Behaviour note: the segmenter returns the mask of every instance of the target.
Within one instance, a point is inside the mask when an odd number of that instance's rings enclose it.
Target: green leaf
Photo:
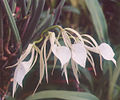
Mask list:
[[[24,46],[28,45],[28,43],[29,43],[31,39],[34,34],[34,29],[35,31],[36,26],[38,23],[40,19],[40,17],[42,13],[45,3],[45,0],[39,0],[38,5],[35,11],[34,15],[31,19],[27,29],[26,32],[25,36],[24,34],[24,39],[23,43],[24,43],[23,47],[26,47]],[[27,39],[29,36],[29,38],[26,42],[26,37]]]
[[[65,11],[72,12],[73,13],[80,14],[80,10],[72,6],[64,6],[63,9]]]
[[[80,67],[78,67],[80,71],[86,78],[89,82],[92,87],[93,87],[93,80],[91,75],[89,71],[86,69],[79,66]]]
[[[16,41],[20,44],[21,43],[21,39],[20,38],[18,29],[14,18],[12,15],[12,13],[7,0],[2,0],[2,2],[4,5],[8,18],[13,32],[16,38]]]
[[[59,4],[55,10],[54,17],[54,24],[56,24],[59,19],[61,12],[63,6],[65,2],[65,0],[61,0]]]
[[[15,12],[16,6],[16,1],[15,0],[11,0],[11,2],[8,1],[9,3],[10,8],[13,14]]]
[[[112,98],[113,96],[114,89],[116,85],[116,83],[120,75],[120,55],[119,58],[117,60],[117,68],[114,69],[113,74],[111,78],[110,83],[109,94],[109,98]],[[114,99],[109,99],[112,100]]]
[[[9,96],[4,99],[6,100],[15,100],[15,98],[13,98],[10,96]]]
[[[57,90],[48,90],[40,92],[39,92],[33,95],[34,96],[30,96],[25,100],[36,100],[40,99],[43,100],[41,99],[55,98],[63,99],[68,100],[100,100],[98,98],[91,94],[86,92],[75,92],[71,91]]]
[[[53,24],[53,15],[48,15],[50,16],[46,16],[46,18],[42,20],[40,24],[39,24],[34,32],[35,32],[33,38],[32,36],[32,41],[36,40],[40,38],[39,36],[41,35],[41,32],[45,30],[45,29]]]
[[[28,0],[26,8],[26,14],[28,14],[31,6],[32,0]]]
[[[37,7],[37,2],[39,1],[36,0],[32,0],[32,6],[31,4],[32,8],[32,10],[31,19],[34,15]]]
[[[85,2],[91,15],[94,26],[97,33],[98,37],[101,42],[107,42],[108,40],[107,41],[108,37],[108,31],[106,21],[102,10],[98,0],[85,0]]]
[[[19,2],[18,2],[21,6],[21,12],[23,17],[26,16],[27,11],[26,13],[27,9],[26,8],[26,0],[19,0]]]
[[[45,15],[44,17],[45,17],[41,22],[40,20],[40,24],[38,24],[34,32],[37,33],[41,30],[41,26],[42,27],[46,24],[44,23],[48,24],[48,21],[51,19],[48,19],[52,16],[49,14],[49,10]]]

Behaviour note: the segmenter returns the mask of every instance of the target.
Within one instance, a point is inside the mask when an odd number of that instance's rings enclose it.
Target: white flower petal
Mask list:
[[[33,47],[32,52],[30,59],[28,61],[24,61],[22,62],[25,68],[26,72],[28,72],[31,68],[31,66],[34,60],[34,55],[35,57],[34,53],[35,55],[35,51]]]
[[[21,56],[19,60],[21,61],[25,59],[29,54],[31,52],[33,45],[34,44],[29,44],[27,48]]]
[[[28,56],[32,49],[33,45],[34,44],[29,44],[27,48],[20,57],[17,63],[13,65],[7,67],[7,68],[11,68],[16,66],[21,62]]]
[[[16,81],[22,88],[22,82],[26,74],[26,72],[25,67],[23,63],[20,63],[17,67],[15,71],[14,77],[14,81]]]
[[[74,75],[76,80],[78,83],[79,84],[78,74],[78,70],[77,65],[71,58],[71,62],[73,73]]]
[[[53,32],[49,32],[50,34],[50,40],[51,46],[53,46],[56,38],[55,37],[55,33]]]
[[[62,68],[64,64],[68,63],[71,57],[71,53],[69,48],[64,46],[58,46],[54,44],[54,46],[52,46],[52,51],[55,56],[60,60],[61,64]]]
[[[72,45],[72,49],[71,47],[72,51],[72,59],[78,64],[85,68],[86,61],[87,55],[87,54],[86,50],[84,46],[80,41],[79,43],[73,44]]]
[[[63,67],[63,73],[65,74],[65,78],[68,85],[69,84],[68,79],[67,71],[67,67],[68,63],[66,63]]]
[[[65,28],[66,31],[69,31],[75,34],[76,36],[77,34],[77,36],[82,43],[84,43],[83,40],[83,39],[79,33],[75,30],[71,28]]]
[[[64,42],[67,47],[69,47],[67,46],[71,47],[71,41],[69,37],[69,36],[66,31],[63,31],[62,33],[62,37]]]
[[[15,81],[13,81],[13,87],[12,96],[13,98],[16,90],[17,82]]]
[[[99,48],[100,52],[104,59],[108,60],[112,60],[115,65],[116,63],[116,62],[114,58],[115,53],[114,53],[112,49],[108,44],[104,43],[100,44]]]
[[[22,63],[20,63],[15,70],[14,74],[13,87],[13,94],[12,94],[14,98],[15,91],[16,93],[16,87],[17,89],[16,85],[17,87],[17,82],[22,88],[22,81],[24,77],[26,72]]]
[[[16,90],[16,87],[17,83],[22,87],[23,86],[22,83],[24,78],[26,74],[30,71],[32,63],[33,63],[34,57],[34,52],[35,52],[33,48],[32,51],[31,58],[27,61],[23,61],[19,63],[15,70],[14,76],[13,87],[13,97]]]
[[[57,59],[58,60],[56,56],[54,56],[54,63],[53,68],[51,74],[52,72],[52,76],[54,71],[54,70],[57,63]]]
[[[39,50],[40,56],[40,67],[39,72],[40,70],[40,76],[39,81],[33,93],[34,94],[41,83],[44,76],[44,68],[45,70],[44,66],[45,67],[43,55],[43,45],[40,51]]]

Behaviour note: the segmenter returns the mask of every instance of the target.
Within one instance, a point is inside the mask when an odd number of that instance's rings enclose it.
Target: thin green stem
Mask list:
[[[36,44],[41,42],[43,38],[44,33],[48,32],[50,30],[57,28],[61,30],[63,30],[63,28],[62,27],[58,25],[53,25],[55,26],[51,26],[47,28],[43,31],[42,31],[41,35],[42,37],[38,40],[33,42],[33,44]]]

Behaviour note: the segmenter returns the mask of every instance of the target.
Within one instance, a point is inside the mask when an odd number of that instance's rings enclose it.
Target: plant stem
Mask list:
[[[55,25],[51,26],[45,29],[41,34],[42,37],[38,40],[33,42],[33,44],[36,44],[41,42],[43,38],[44,33],[48,32],[50,30],[57,28],[61,30],[62,30],[64,29],[60,26],[58,25]]]

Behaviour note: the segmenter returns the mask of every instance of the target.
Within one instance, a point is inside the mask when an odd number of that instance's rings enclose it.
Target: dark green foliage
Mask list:
[[[64,100],[62,99],[69,100],[97,100],[99,99],[94,96],[88,93],[82,92],[84,93],[80,92],[66,91],[58,90],[60,91],[54,90],[49,90],[47,91],[42,91],[37,93],[32,96],[29,97],[25,100],[31,100],[42,99],[40,100],[45,99],[56,98],[57,99],[58,98]]]
[[[34,35],[34,31],[36,27],[36,25],[39,23],[36,23],[40,20],[40,16],[42,13],[45,2],[45,0],[39,0],[38,5],[35,11],[33,10],[34,15],[30,17],[30,20],[28,26],[24,35],[23,41],[24,39],[23,43],[25,43],[25,44],[30,42],[32,35]],[[34,2],[33,4],[33,8],[35,9],[34,5],[36,4]],[[25,38],[26,38],[29,37],[28,41],[25,40]]]

